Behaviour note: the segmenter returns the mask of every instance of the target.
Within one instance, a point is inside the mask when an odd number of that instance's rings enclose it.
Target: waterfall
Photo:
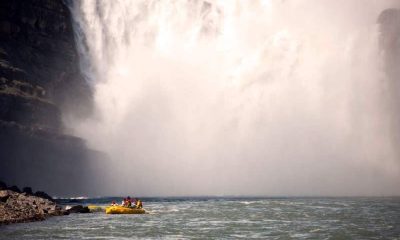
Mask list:
[[[376,19],[381,11],[394,5],[396,1],[381,1],[339,0],[335,1],[299,0],[220,1],[216,0],[110,0],[77,0],[72,7],[82,68],[94,89],[95,114],[85,121],[68,121],[69,125],[93,147],[109,154],[112,161],[107,167],[117,181],[110,186],[117,194],[129,191],[146,195],[234,195],[239,194],[262,195],[344,195],[399,194],[400,165],[390,133],[387,104],[384,100],[386,79],[378,42],[379,34]]]

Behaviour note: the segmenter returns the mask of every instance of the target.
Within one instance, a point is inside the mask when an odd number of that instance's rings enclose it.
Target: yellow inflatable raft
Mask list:
[[[143,209],[140,209],[128,207],[118,206],[108,206],[110,207],[106,207],[106,214],[144,214],[147,212]]]

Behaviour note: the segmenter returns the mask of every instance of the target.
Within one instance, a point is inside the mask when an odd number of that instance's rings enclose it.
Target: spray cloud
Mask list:
[[[109,168],[116,180],[107,193],[133,192],[142,195],[232,195],[239,194],[262,195],[366,195],[399,194],[400,164],[391,133],[389,111],[397,111],[386,107],[384,99],[386,77],[378,42],[379,32],[376,20],[381,11],[389,7],[396,7],[396,1],[380,1],[342,0],[332,1],[306,0],[220,1],[216,0],[126,1],[83,0],[74,4],[73,11],[83,68],[95,91],[96,115],[84,122],[67,121],[77,134],[85,138],[92,147],[107,152],[112,159]]]

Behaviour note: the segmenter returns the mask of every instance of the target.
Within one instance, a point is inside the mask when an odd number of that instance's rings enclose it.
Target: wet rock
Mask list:
[[[77,205],[72,207],[68,210],[66,210],[70,213],[90,213],[90,209],[87,207],[85,207],[81,205]]]
[[[18,187],[14,185],[15,186],[11,186],[9,189],[9,190],[19,193],[21,193],[21,191]]]
[[[0,181],[0,190],[6,190],[7,188],[7,186],[4,182]]]
[[[5,203],[6,203],[9,197],[8,191],[3,191],[1,192],[0,193],[0,202]]]
[[[35,192],[34,196],[35,196],[46,199],[50,201],[54,201],[53,198],[46,193],[42,191],[39,191]]]
[[[29,195],[33,195],[32,188],[30,187],[24,187],[23,190],[23,192]]]

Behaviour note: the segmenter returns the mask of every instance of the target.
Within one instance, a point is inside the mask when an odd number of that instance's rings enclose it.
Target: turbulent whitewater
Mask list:
[[[85,138],[92,147],[106,152],[112,161],[107,168],[113,179],[110,186],[102,185],[105,194],[120,194],[132,191],[142,195],[386,195],[399,194],[400,166],[390,113],[398,110],[391,107],[385,99],[388,86],[379,38],[378,16],[385,8],[398,7],[398,1],[382,0],[369,1],[349,0],[330,1],[308,0],[220,1],[216,0],[120,1],[83,0],[74,2],[71,8],[74,16],[76,37],[81,55],[81,66],[95,93],[96,110],[92,118],[80,123],[66,117],[65,121],[74,133]]]

